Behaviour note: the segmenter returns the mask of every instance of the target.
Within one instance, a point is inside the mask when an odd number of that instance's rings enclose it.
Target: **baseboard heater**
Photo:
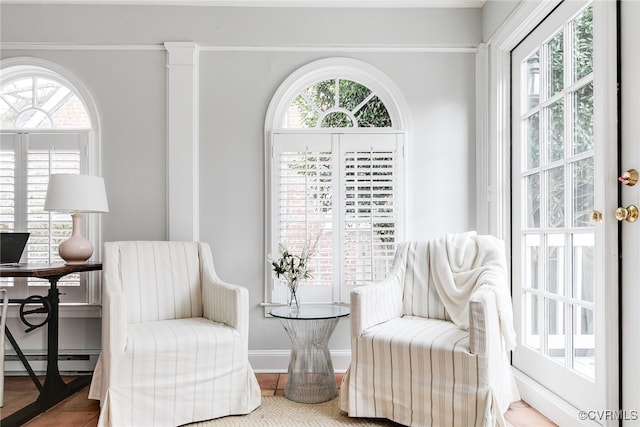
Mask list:
[[[99,352],[89,352],[85,351],[75,352],[69,351],[61,352],[58,357],[60,374],[64,375],[76,375],[89,374],[93,372],[98,356]],[[16,354],[7,352],[5,355],[5,375],[12,376],[29,375]],[[38,375],[44,375],[46,371],[46,363],[47,357],[46,353],[31,353],[25,352],[25,356],[34,372]]]

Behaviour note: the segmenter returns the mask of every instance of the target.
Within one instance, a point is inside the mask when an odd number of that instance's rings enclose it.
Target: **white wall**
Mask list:
[[[509,16],[520,2],[520,0],[487,0],[483,6],[482,11],[482,41],[490,41],[491,37],[500,26]]]
[[[103,216],[103,239],[166,239],[166,131],[166,55],[164,41],[192,41],[200,46],[200,201],[200,239],[211,245],[217,272],[226,281],[246,286],[251,293],[250,347],[253,357],[289,349],[289,342],[277,319],[265,319],[259,304],[263,299],[264,233],[263,134],[266,109],[277,87],[289,74],[308,62],[331,56],[349,56],[369,63],[388,75],[402,91],[409,107],[408,176],[408,239],[420,239],[474,228],[475,201],[475,48],[482,38],[479,9],[331,9],[84,6],[48,6],[2,5],[0,11],[0,57],[33,56],[57,63],[79,78],[93,96],[101,119],[102,165],[110,203],[110,213]],[[341,321],[330,343],[332,350],[349,350],[349,320]],[[71,322],[62,328],[61,347],[70,346],[73,330]],[[100,329],[95,321],[91,324],[97,337]],[[89,340],[87,346],[95,346],[96,340]]]

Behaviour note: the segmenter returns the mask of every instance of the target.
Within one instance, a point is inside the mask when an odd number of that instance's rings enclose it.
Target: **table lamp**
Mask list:
[[[59,245],[59,255],[68,265],[83,264],[91,257],[93,251],[93,244],[81,235],[81,212],[100,213],[108,212],[108,205],[103,177],[75,174],[51,174],[49,180],[44,207],[44,211],[68,212],[72,214],[72,236]]]

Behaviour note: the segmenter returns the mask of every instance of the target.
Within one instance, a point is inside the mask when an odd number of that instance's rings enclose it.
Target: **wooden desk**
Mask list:
[[[46,297],[38,297],[44,307],[36,311],[48,314],[44,323],[35,326],[35,328],[48,324],[47,335],[47,367],[44,384],[40,383],[13,337],[7,326],[5,329],[5,333],[40,392],[39,397],[32,403],[0,421],[0,425],[4,427],[19,426],[62,401],[90,383],[91,375],[80,377],[66,384],[60,374],[58,365],[59,343],[59,291],[57,285],[60,278],[68,274],[99,270],[103,269],[101,263],[87,263],[80,265],[50,264],[20,264],[16,266],[0,266],[0,277],[32,277],[45,279],[49,281],[50,286]],[[28,299],[24,300],[9,300],[13,303],[19,303],[23,306],[27,303],[33,304],[33,300]],[[32,331],[34,327],[22,319]]]

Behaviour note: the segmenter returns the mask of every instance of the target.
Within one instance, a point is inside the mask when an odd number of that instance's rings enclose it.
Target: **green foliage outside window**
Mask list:
[[[361,127],[392,127],[390,116],[382,101],[370,89],[355,81],[342,79],[329,79],[314,84],[308,87],[297,96],[292,103],[293,110],[299,113],[300,127],[309,128],[319,127],[328,128]]]
[[[544,130],[540,126],[540,114],[535,112],[527,121],[527,169],[557,161],[592,150],[594,146],[593,122],[594,118],[594,90],[592,80],[580,85],[580,81],[593,73],[593,7],[588,7],[572,21],[571,30],[572,36],[560,31],[547,42],[544,49],[548,56],[546,69],[547,89],[545,94],[547,99],[555,96],[565,88],[578,83],[577,88],[568,93],[568,98],[560,97],[542,109],[546,124]],[[583,227],[590,226],[588,215],[593,208],[594,198],[594,169],[593,158],[570,162],[570,169],[565,174],[554,168],[547,172],[546,204],[547,203],[546,226],[551,228],[570,226]],[[540,179],[530,179],[528,191],[529,207],[532,220],[527,226],[540,227]],[[565,178],[574,183],[571,196],[572,224],[565,223],[566,208],[565,197]],[[540,159],[541,130],[546,136],[546,159]],[[526,64],[529,69],[536,69],[535,63],[539,63],[539,56],[537,52],[528,59]],[[529,93],[530,102],[528,107],[537,108],[538,102],[535,93]],[[569,37],[570,52],[564,51],[565,37]],[[565,73],[565,67],[571,67],[571,73]],[[565,104],[564,99],[572,104],[570,109]],[[564,140],[568,136],[570,141]]]

